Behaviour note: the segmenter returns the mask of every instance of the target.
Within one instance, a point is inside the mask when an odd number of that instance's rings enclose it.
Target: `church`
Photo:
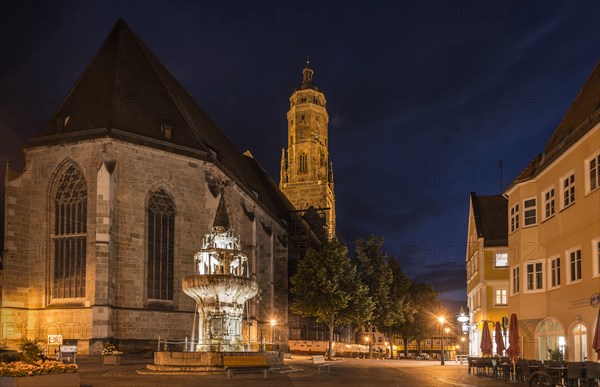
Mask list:
[[[258,281],[259,294],[247,303],[243,332],[253,345],[269,335],[274,320],[286,338],[288,310],[288,259],[290,255],[300,256],[298,239],[318,241],[305,227],[306,222],[292,219],[296,209],[249,152],[242,153],[192,98],[185,89],[123,20],[119,20],[69,93],[40,133],[24,146],[25,169],[5,171],[5,218],[1,312],[2,344],[13,349],[22,337],[46,339],[48,335],[62,335],[65,344],[76,345],[80,354],[98,354],[106,341],[112,341],[128,353],[156,347],[157,338],[180,341],[191,335],[196,303],[182,291],[182,278],[194,272],[194,255],[201,246],[202,238],[212,227],[219,203],[223,201],[231,227],[248,258],[247,271]],[[320,154],[319,179],[328,180],[327,173],[322,172],[325,155]]]

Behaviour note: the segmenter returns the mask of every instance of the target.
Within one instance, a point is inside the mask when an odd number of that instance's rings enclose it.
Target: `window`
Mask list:
[[[301,173],[306,173],[308,169],[307,164],[307,155],[304,153],[303,152],[300,156],[300,160],[299,171]]]
[[[536,209],[536,198],[529,198],[531,199],[526,199],[523,204],[524,210],[524,227],[528,226],[532,226],[537,224]]]
[[[85,297],[86,279],[87,211],[87,187],[81,171],[73,165],[69,165],[65,170],[58,182],[54,197],[54,227],[52,237],[54,256],[54,275],[52,283],[52,298],[78,298]]]
[[[175,208],[173,200],[169,194],[162,188],[150,194],[147,210],[147,220],[148,228],[147,235],[148,239],[147,244],[148,257],[147,268],[147,298],[153,300],[173,300],[174,262],[174,226]]]
[[[575,191],[574,178],[574,174],[572,171],[568,176],[562,179],[562,208],[565,208],[571,205],[575,202]]]
[[[544,220],[552,217],[555,213],[555,190],[553,186],[542,193],[544,208],[543,216]]]
[[[507,267],[508,265],[508,253],[496,253],[495,256],[495,267]]]
[[[592,242],[592,254],[593,258],[594,276],[599,276],[600,274],[600,236],[599,238],[595,238]]]
[[[532,291],[539,290],[543,289],[543,263],[541,262],[526,263],[526,291]]]
[[[569,251],[567,251],[567,255],[569,271],[569,282],[572,283],[578,282],[582,279],[581,262],[582,257],[581,256],[581,248],[579,247]]]
[[[520,266],[516,266],[512,268],[512,293],[515,294],[519,293],[520,289]]]
[[[511,233],[517,231],[519,227],[519,206],[520,205],[516,204],[510,209],[510,217],[509,215],[510,221],[510,231]]]
[[[554,257],[556,258],[551,258],[549,262],[550,280],[550,287],[553,288],[559,287],[561,284],[561,266],[560,257]]]
[[[587,192],[595,191],[600,185],[600,153],[597,153],[589,159],[586,160],[585,168],[587,173],[588,179],[586,183],[586,188]]]
[[[507,305],[507,289],[496,289],[495,294],[495,305]]]

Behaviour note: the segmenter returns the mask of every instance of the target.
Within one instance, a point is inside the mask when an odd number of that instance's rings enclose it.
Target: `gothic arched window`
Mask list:
[[[86,183],[80,170],[71,164],[63,173],[59,180],[54,197],[54,231],[52,235],[54,252],[54,273],[52,291],[53,298],[76,298],[85,297],[86,279],[87,206],[87,192]]]
[[[303,152],[300,156],[299,161],[299,171],[300,173],[304,173],[307,172],[308,168],[307,163],[307,155],[304,153]]]
[[[148,229],[147,233],[148,239],[147,252],[148,250],[147,285],[147,298],[153,300],[173,300],[174,242],[174,228],[175,208],[173,199],[164,189],[160,189],[150,194],[147,211],[147,219]]]

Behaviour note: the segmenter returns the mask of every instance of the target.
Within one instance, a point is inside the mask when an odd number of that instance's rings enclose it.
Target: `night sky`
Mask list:
[[[0,4],[0,155],[19,163],[19,147],[40,131],[78,78],[119,17],[124,19],[243,152],[248,149],[278,183],[281,148],[287,146],[286,114],[290,92],[301,83],[306,56],[310,56],[315,83],[323,89],[328,100],[330,159],[334,165],[338,231],[347,243],[372,234],[385,237],[385,250],[400,259],[404,269],[412,279],[432,284],[446,298],[465,303],[465,253],[469,192],[500,194],[499,160],[503,161],[504,188],[541,151],[600,57],[600,2],[588,1],[447,1],[415,2],[303,2],[271,1],[249,2],[144,2],[140,1],[74,2],[24,2],[20,5]]]

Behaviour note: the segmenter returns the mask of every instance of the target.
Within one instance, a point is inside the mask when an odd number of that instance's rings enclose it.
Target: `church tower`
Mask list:
[[[329,119],[326,107],[326,100],[322,90],[313,83],[313,76],[314,72],[308,61],[303,71],[303,83],[294,90],[290,98],[290,108],[287,114],[288,128],[288,141],[287,158],[285,149],[282,150],[280,177],[280,188],[298,210],[306,210],[312,207],[320,213],[324,214],[328,238],[332,238],[336,232],[335,200],[332,165],[328,162],[328,123]]]

